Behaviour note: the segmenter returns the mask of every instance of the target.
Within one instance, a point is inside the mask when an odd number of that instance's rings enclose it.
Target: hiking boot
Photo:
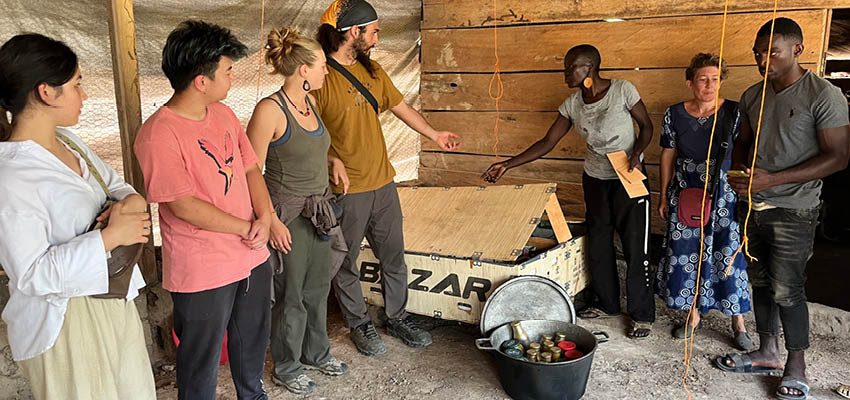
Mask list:
[[[272,374],[272,381],[277,385],[282,386],[292,393],[300,395],[313,393],[317,390],[318,386],[315,382],[304,374],[299,375],[296,377],[285,381]]]
[[[345,363],[339,360],[332,356],[326,362],[316,366],[304,364],[304,368],[308,370],[317,370],[326,375],[331,376],[339,376],[344,374],[348,372],[349,366]]]
[[[407,346],[416,348],[421,347],[426,347],[432,343],[432,338],[429,332],[426,331],[417,325],[410,315],[402,319],[387,319],[387,331],[389,335],[401,339]]]
[[[367,356],[372,356],[386,353],[386,347],[375,328],[371,320],[355,328],[351,328],[350,336],[356,347],[359,352]]]

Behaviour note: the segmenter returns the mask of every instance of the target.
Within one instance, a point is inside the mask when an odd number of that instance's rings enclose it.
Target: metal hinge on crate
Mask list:
[[[511,253],[512,256],[518,256],[522,254],[522,249],[513,249]]]
[[[540,218],[539,218],[534,217],[529,220],[529,224],[536,225],[540,223]]]
[[[515,184],[515,189],[521,189],[525,186],[522,184],[517,184],[516,186]]]
[[[431,260],[435,261],[439,261],[440,259],[440,255],[438,254],[431,254],[430,257]]]
[[[433,318],[437,318],[438,319],[442,317],[442,312],[438,310],[434,310],[433,313]]]
[[[482,265],[481,262],[480,257],[484,254],[481,252],[474,252],[472,255],[472,265],[480,267]]]
[[[557,188],[553,186],[554,187],[548,187],[545,192],[548,193],[556,193],[556,190]]]
[[[486,189],[486,187],[484,186],[479,186],[477,189],[477,191],[482,191]]]

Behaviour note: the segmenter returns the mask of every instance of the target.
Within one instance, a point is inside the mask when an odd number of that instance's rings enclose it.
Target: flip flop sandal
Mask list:
[[[754,344],[752,339],[748,332],[745,331],[741,332],[735,332],[734,340],[736,348],[743,351],[750,351],[754,348]]]
[[[840,385],[839,387],[835,389],[835,392],[841,396],[845,398],[850,399],[850,385]]]
[[[672,333],[673,337],[677,339],[689,339],[692,326],[686,326],[685,324],[681,324],[674,329]],[[694,329],[694,331],[698,331],[701,327],[702,320]]]
[[[650,337],[652,324],[651,323],[639,322],[633,321],[631,328],[627,335],[629,338],[637,340],[642,340]]]
[[[775,394],[780,400],[806,400],[809,392],[809,385],[805,381],[795,377],[787,376],[782,378],[779,386]],[[802,392],[802,395],[782,394],[778,389],[784,387],[790,389],[794,389]]]
[[[725,356],[718,356],[714,361],[716,367],[726,372],[760,375],[779,376],[782,370],[778,368],[759,366],[753,366],[751,357],[747,354],[737,353],[730,353]],[[727,365],[726,361],[728,361],[730,360],[734,363],[734,367]]]
[[[603,319],[616,317],[620,315],[619,313],[615,314],[610,314],[596,307],[588,307],[583,310],[578,312],[577,316],[582,319]]]

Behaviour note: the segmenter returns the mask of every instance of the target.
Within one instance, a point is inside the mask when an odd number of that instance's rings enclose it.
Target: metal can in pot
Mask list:
[[[529,345],[529,349],[531,349],[535,350],[539,352],[541,351],[541,345],[538,343],[532,343],[530,344]]]
[[[555,343],[559,343],[567,340],[565,334],[560,332],[557,332],[555,335]]]
[[[526,355],[529,361],[534,362],[538,362],[539,358],[539,353],[537,350],[533,349],[529,349],[526,353]]]
[[[515,348],[508,348],[504,350],[504,353],[510,357],[516,359],[522,359],[524,355],[522,351]]]
[[[514,339],[512,339],[505,341],[501,346],[501,350],[506,351],[504,350],[511,349],[518,349],[522,354],[525,350],[523,346],[519,341]]]
[[[574,342],[570,341],[563,341],[558,344],[558,346],[562,351],[566,353],[566,352],[577,349],[576,348],[576,344]]]
[[[526,332],[521,325],[520,321],[516,321],[511,323],[512,330],[513,334],[513,338],[525,346],[527,346],[530,342],[529,338]]]
[[[552,341],[553,339],[553,335],[549,334],[543,334],[541,339],[541,343],[548,341]]]
[[[552,348],[551,347],[550,351],[552,355],[552,361],[554,362],[558,362],[562,357],[562,351],[559,347],[556,346]]]
[[[547,363],[551,363],[552,361],[552,353],[550,352],[542,352],[544,353],[540,353],[540,362]]]
[[[551,340],[547,340],[543,342],[541,346],[542,347],[544,351],[550,351],[551,347],[555,347],[555,343]]]

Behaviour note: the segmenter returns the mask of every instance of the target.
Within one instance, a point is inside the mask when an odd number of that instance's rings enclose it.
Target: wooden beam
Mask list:
[[[451,27],[477,27],[497,25],[520,25],[572,21],[589,21],[616,18],[626,19],[713,14],[722,14],[724,6],[723,2],[707,2],[695,0],[610,0],[575,1],[530,0],[517,1],[494,0],[423,0],[423,29],[433,29]],[[850,0],[784,0],[779,2],[779,10],[850,8]],[[774,4],[774,0],[729,0],[729,12],[771,11]]]
[[[598,48],[602,56],[602,67],[610,69],[659,68],[687,67],[692,57],[699,52],[718,52],[721,40],[722,15],[695,16],[631,20],[618,23],[601,22],[501,27],[497,29],[501,72],[545,70],[562,70],[564,54],[572,46],[590,42]],[[440,72],[492,72],[494,63],[493,29],[443,29],[422,31],[422,71],[427,73]],[[728,65],[748,65],[754,63],[752,48],[757,30],[765,21],[770,20],[772,13],[757,13],[733,14],[728,15],[724,58]],[[805,49],[799,60],[803,63],[818,63],[823,53],[824,34],[830,32],[825,20],[828,10],[809,10],[779,13],[777,17],[787,17],[796,21],[803,28]]]
[[[460,136],[461,146],[458,151],[465,153],[494,155],[494,138],[495,112],[440,112],[423,112],[426,118],[436,129],[453,131]],[[498,156],[512,156],[518,154],[543,137],[557,116],[558,112],[500,112]],[[572,130],[544,157],[555,158],[583,159],[586,154],[586,142]],[[660,152],[659,138],[663,113],[649,113],[653,124],[653,138],[645,152],[645,162],[652,164],[660,164]],[[421,137],[421,151],[442,151],[437,145],[429,139]]]
[[[119,122],[125,180],[132,185],[143,197],[145,193],[143,176],[133,150],[133,145],[137,133],[142,124],[140,100],[139,72],[135,33],[135,23],[133,9],[133,0],[106,0],[109,17],[109,27],[118,120]],[[140,264],[143,275],[148,285],[158,281],[153,241],[152,235],[149,241],[145,246]]]
[[[488,94],[488,89],[491,78],[489,74],[422,74],[421,79],[421,101],[423,110],[486,111],[495,111],[495,104]],[[535,73],[520,73],[503,75],[504,95],[500,103],[501,110],[505,112],[520,111],[556,111],[565,99],[577,89],[569,89],[563,81],[563,74],[559,72],[537,72]],[[686,87],[684,69],[656,69],[654,70],[633,70],[601,71],[602,77],[628,80],[635,86],[650,113],[663,113],[668,106],[693,97],[691,90]],[[762,77],[755,66],[729,67],[729,74],[720,91],[722,97],[737,101],[748,87],[760,81]],[[802,64],[803,68],[816,71],[818,66],[814,63]]]

